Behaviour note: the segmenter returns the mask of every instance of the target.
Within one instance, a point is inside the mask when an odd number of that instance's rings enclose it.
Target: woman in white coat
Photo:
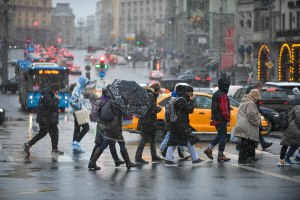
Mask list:
[[[249,94],[245,95],[241,101],[238,111],[237,119],[237,123],[234,132],[234,136],[241,138],[241,146],[239,154],[239,163],[246,163],[256,161],[255,154],[255,149],[259,140],[259,132],[260,118],[260,114],[257,106],[257,102],[260,98],[260,92],[256,89],[252,89]]]

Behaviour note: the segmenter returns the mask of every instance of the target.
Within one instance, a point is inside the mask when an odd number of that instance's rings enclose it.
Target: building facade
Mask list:
[[[75,20],[75,16],[73,13],[73,11],[68,3],[58,3],[54,9],[53,14],[53,20],[52,18],[53,24],[53,36],[54,38],[53,43],[56,43],[58,40],[58,38],[61,38],[61,42],[63,46],[70,47],[74,47],[75,41],[75,26],[74,22]]]
[[[39,1],[33,0],[11,0],[8,2],[9,6],[8,8],[9,12],[9,43],[13,45],[19,45],[23,44],[26,39],[30,39],[32,42],[42,44],[44,45],[50,42],[52,33],[51,34],[52,18],[52,0],[43,0]],[[4,5],[3,1],[0,1],[0,11],[2,16],[3,4]],[[2,17],[0,19],[1,23]]]

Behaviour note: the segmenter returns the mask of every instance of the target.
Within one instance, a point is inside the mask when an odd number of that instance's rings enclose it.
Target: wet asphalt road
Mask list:
[[[94,145],[95,129],[95,124],[91,124],[91,128],[81,143],[82,147],[86,152],[82,154],[73,154],[71,144],[73,129],[73,117],[61,112],[59,125],[60,135],[59,147],[66,153],[61,156],[51,156],[51,145],[49,135],[32,147],[32,156],[26,157],[21,145],[38,132],[38,126],[35,122],[36,113],[30,114],[21,111],[17,95],[0,94],[0,105],[5,108],[7,121],[0,127],[0,200],[14,199],[69,199],[73,200],[92,199],[225,199],[253,199],[257,200],[280,199],[299,199],[300,193],[300,164],[295,164],[289,167],[281,168],[277,167],[280,149],[280,139],[268,136],[266,140],[274,142],[273,146],[266,151],[262,151],[260,145],[257,150],[258,162],[247,165],[237,165],[238,153],[235,149],[235,145],[227,142],[226,153],[232,160],[227,163],[219,163],[215,160],[211,162],[207,160],[199,166],[192,166],[191,161],[179,161],[180,167],[168,168],[162,163],[150,163],[128,171],[125,166],[115,167],[109,151],[105,150],[98,162],[102,169],[95,172],[87,169],[89,158]],[[142,64],[135,69],[130,66],[116,66],[111,68],[107,74],[107,78],[111,80],[118,78],[135,79],[139,84],[147,81],[148,69]],[[140,135],[124,132],[126,143],[130,156],[133,162]],[[201,157],[207,159],[202,151],[207,147],[208,141],[204,141],[195,148]],[[83,66],[82,60],[85,52],[77,51],[74,53],[77,63]],[[149,146],[146,146],[143,156],[146,160],[151,161]],[[78,76],[70,76],[70,83],[77,81]],[[92,71],[92,77],[96,79],[98,74]],[[215,158],[218,149],[214,149]],[[32,119],[32,126],[30,129],[30,119]],[[176,151],[174,158],[178,159]],[[201,139],[207,138],[201,135]]]
[[[109,151],[105,151],[98,161],[102,169],[95,172],[87,169],[89,158],[94,144],[95,124],[91,124],[91,129],[82,141],[82,147],[86,152],[82,154],[73,154],[71,144],[73,129],[73,118],[66,113],[61,113],[59,126],[60,134],[59,147],[66,153],[61,156],[51,156],[51,149],[50,136],[46,137],[33,146],[31,156],[27,157],[20,145],[27,140],[38,131],[38,126],[35,122],[36,113],[30,114],[21,112],[16,95],[0,94],[1,103],[7,110],[7,121],[0,128],[0,199],[77,199],[189,199],[298,199],[300,194],[300,165],[296,164],[285,168],[277,168],[280,149],[280,139],[269,137],[265,138],[275,144],[267,151],[261,151],[260,145],[257,150],[257,156],[261,159],[252,165],[237,165],[238,153],[235,149],[235,145],[227,142],[226,153],[232,160],[227,163],[219,163],[215,160],[211,162],[207,160],[199,166],[192,166],[191,161],[179,161],[180,167],[166,168],[163,163],[152,163],[127,171],[125,166],[115,167]],[[139,135],[125,132],[124,134],[131,159],[133,160],[139,139]],[[203,141],[200,145],[197,145],[197,151],[201,157],[207,159],[203,152],[207,145],[207,141]],[[143,155],[146,160],[151,161],[149,148],[147,145]],[[29,120],[32,116],[32,127],[29,131]],[[174,157],[178,158],[176,151]],[[214,152],[216,158],[217,149]]]

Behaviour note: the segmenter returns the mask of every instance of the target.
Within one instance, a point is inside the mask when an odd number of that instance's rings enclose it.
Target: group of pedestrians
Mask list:
[[[193,88],[189,85],[185,83],[180,83],[175,86],[171,100],[176,117],[174,121],[165,121],[167,133],[163,141],[160,146],[161,153],[164,158],[160,157],[157,153],[155,139],[157,131],[157,113],[161,111],[161,107],[157,105],[157,98],[161,89],[159,84],[156,83],[146,87],[146,91],[151,105],[146,114],[138,119],[138,129],[141,133],[141,139],[136,151],[135,158],[135,163],[131,162],[126,147],[124,138],[122,134],[122,122],[124,114],[120,109],[113,104],[110,94],[106,88],[103,89],[101,98],[97,101],[98,111],[99,116],[105,104],[109,111],[108,115],[112,115],[111,120],[105,120],[100,117],[97,121],[97,127],[94,147],[89,161],[88,168],[94,170],[98,170],[102,169],[96,163],[99,158],[108,145],[116,167],[126,163],[127,170],[140,164],[149,164],[142,156],[144,148],[146,143],[150,143],[150,148],[152,161],[157,162],[165,160],[165,166],[178,166],[178,163],[174,161],[174,150],[178,147],[179,156],[184,159],[191,157],[193,166],[203,162],[196,151],[194,146],[199,140],[192,132],[189,123],[189,114],[193,112],[194,108],[194,99]],[[238,146],[239,152],[239,163],[247,163],[257,161],[254,151],[259,141],[264,149],[270,147],[273,143],[266,143],[260,133],[260,110],[258,104],[260,97],[260,92],[263,84],[258,82],[243,98],[239,107],[236,125],[234,129],[234,135],[241,139]],[[51,87],[44,90],[39,102],[36,121],[39,125],[40,129],[38,133],[29,141],[23,144],[24,151],[30,156],[30,148],[38,141],[49,133],[51,140],[53,154],[65,154],[58,147],[59,133],[58,126],[58,106],[59,98],[57,93],[59,88],[57,84],[53,84]],[[211,125],[215,126],[217,131],[217,135],[204,151],[208,158],[213,160],[213,149],[219,143],[217,158],[218,162],[227,162],[231,159],[224,154],[226,144],[227,132],[227,128],[230,123],[230,103],[227,95],[231,81],[225,77],[221,77],[218,81],[219,90],[214,93],[212,98]],[[300,106],[294,106],[288,113],[288,125],[284,132],[281,143],[282,147],[278,166],[285,166],[293,163],[290,158],[300,146]],[[88,78],[81,76],[78,81],[79,83],[74,89],[70,98],[70,103],[74,117],[74,130],[72,142],[72,148],[74,153],[84,153],[79,144],[89,130],[89,123],[79,125],[74,113],[84,107],[84,102],[82,93],[89,82]],[[120,152],[124,161],[119,158],[116,148],[116,142],[120,147]],[[300,161],[300,151],[295,160]]]

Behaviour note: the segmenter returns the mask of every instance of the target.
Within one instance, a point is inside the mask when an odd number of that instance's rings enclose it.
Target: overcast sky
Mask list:
[[[59,3],[69,3],[76,17],[75,22],[77,26],[77,19],[80,18],[84,18],[86,21],[86,17],[89,15],[95,15],[96,9],[96,2],[100,1],[98,0],[52,0],[53,6],[54,7],[56,7],[56,4]]]

